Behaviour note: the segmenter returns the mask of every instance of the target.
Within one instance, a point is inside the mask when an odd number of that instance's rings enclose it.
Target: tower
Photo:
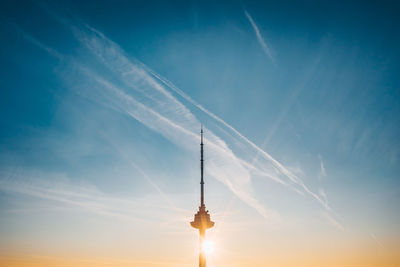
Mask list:
[[[204,144],[203,143],[203,130],[201,127],[201,136],[200,151],[201,157],[200,161],[201,173],[201,179],[200,183],[201,187],[201,194],[199,211],[194,215],[194,221],[190,223],[192,227],[199,230],[200,238],[200,242],[199,263],[199,267],[206,267],[206,257],[205,253],[203,249],[203,245],[205,240],[205,236],[206,230],[213,227],[215,223],[210,220],[210,215],[206,209],[204,202],[204,167],[203,148]]]

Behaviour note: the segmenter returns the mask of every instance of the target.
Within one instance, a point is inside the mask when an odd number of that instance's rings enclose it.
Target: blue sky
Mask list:
[[[61,1],[57,4],[39,1],[3,2],[0,13],[1,57],[0,90],[0,233],[7,237],[0,242],[1,253],[18,253],[58,254],[54,247],[74,254],[76,246],[90,255],[107,251],[115,258],[127,258],[131,247],[146,259],[152,258],[139,248],[144,238],[139,235],[153,224],[157,226],[148,241],[149,247],[162,246],[166,240],[161,233],[179,233],[182,239],[196,238],[188,223],[198,206],[199,152],[199,131],[201,122],[205,126],[206,152],[206,203],[216,223],[216,229],[210,234],[231,252],[237,248],[229,242],[227,230],[243,237],[242,244],[259,235],[281,237],[288,242],[278,248],[283,249],[297,237],[292,248],[302,247],[311,235],[316,246],[322,242],[317,236],[340,238],[339,245],[357,239],[354,249],[368,241],[398,253],[399,222],[398,205],[400,200],[399,167],[400,105],[398,7],[394,3],[354,2],[301,2],[191,1],[145,1],[89,2]],[[112,240],[126,248],[113,255],[106,245],[93,248],[88,240],[102,239],[109,226],[114,228]],[[111,218],[125,227],[110,226]],[[123,238],[127,232],[136,236],[129,241]],[[162,254],[158,260],[173,260]],[[259,247],[271,247],[267,242]]]

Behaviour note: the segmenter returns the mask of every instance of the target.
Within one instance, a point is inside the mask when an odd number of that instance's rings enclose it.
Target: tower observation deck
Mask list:
[[[206,230],[214,226],[214,222],[211,221],[209,212],[206,209],[204,202],[204,162],[203,153],[204,155],[203,146],[204,146],[203,141],[203,130],[201,127],[201,136],[200,151],[201,157],[200,161],[201,173],[201,179],[200,183],[201,187],[201,191],[200,206],[198,212],[194,216],[194,221],[191,222],[191,226],[199,230],[200,238],[199,266],[200,267],[206,267],[206,256],[204,251],[203,246],[205,240],[205,236]]]

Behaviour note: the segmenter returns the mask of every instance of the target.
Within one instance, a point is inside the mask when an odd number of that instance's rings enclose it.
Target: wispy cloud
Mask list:
[[[38,199],[43,199],[55,203],[54,207],[50,205],[43,209],[48,210],[61,209],[60,203],[68,207],[72,207],[84,210],[91,213],[103,216],[112,217],[117,219],[150,223],[154,223],[159,222],[159,218],[164,215],[166,210],[180,212],[179,217],[183,218],[182,213],[190,214],[189,211],[180,210],[170,205],[164,205],[165,202],[155,196],[132,199],[125,197],[112,196],[99,191],[96,187],[86,184],[74,184],[68,181],[64,176],[56,174],[51,175],[52,179],[44,179],[43,174],[41,177],[34,173],[27,173],[21,174],[2,171],[0,173],[0,191],[15,194],[22,195]],[[24,208],[17,210],[11,210],[11,212],[25,212],[31,210]],[[31,176],[30,181],[24,180],[25,176]],[[151,212],[144,213],[151,208]],[[171,218],[164,218],[166,220]]]
[[[322,179],[322,177],[326,177],[327,175],[323,160],[322,156],[320,155],[318,155],[318,156],[320,163],[320,173],[319,175]]]
[[[123,101],[116,102],[116,108],[125,112],[178,145],[186,148],[193,149],[193,145],[198,139],[198,127],[200,123],[191,111],[181,102],[171,94],[163,84],[167,86],[180,96],[229,130],[230,137],[240,142],[241,146],[245,145],[247,154],[260,153],[264,160],[256,166],[252,165],[250,160],[237,156],[230,147],[235,146],[232,142],[228,145],[227,140],[223,140],[211,131],[207,131],[207,143],[211,149],[210,153],[213,157],[208,168],[209,173],[221,181],[243,200],[266,217],[264,209],[251,195],[250,181],[251,175],[251,169],[256,169],[261,173],[265,173],[267,177],[286,183],[282,180],[283,176],[317,200],[329,211],[330,207],[316,194],[311,191],[300,178],[291,172],[271,156],[248,139],[226,122],[200,105],[164,78],[145,67],[143,63],[133,62],[127,58],[119,46],[107,38],[101,33],[87,25],[83,28],[75,28],[75,33],[80,41],[104,64],[120,79],[118,84],[107,81],[92,72],[87,75],[104,88],[113,93],[106,101],[115,100],[115,95]],[[146,97],[139,102],[133,94],[135,90]]]
[[[252,27],[256,35],[258,41],[265,53],[271,60],[273,62],[274,62],[274,58],[269,47],[265,41],[257,25],[249,13],[245,10],[244,12]]]
[[[288,186],[298,193],[300,191],[278,177],[282,175],[289,179],[290,181],[298,186],[308,194],[310,195],[323,205],[328,210],[332,209],[322,199],[311,191],[298,176],[293,173],[261,148],[255,144],[229,124],[210,111],[206,109],[200,104],[195,101],[189,96],[166,79],[160,75],[155,73],[142,63],[142,66],[154,76],[190,103],[219,123],[230,132],[224,131],[231,138],[241,145],[246,145],[246,153],[251,154],[253,158],[240,162],[255,174],[267,177],[284,185]],[[259,162],[254,160],[254,154],[257,158],[259,155],[264,159]]]
[[[198,143],[199,139],[198,130],[200,123],[187,107],[176,98],[148,72],[139,65],[129,60],[118,46],[102,34],[86,25],[82,28],[74,28],[75,34],[84,46],[117,77],[117,81],[110,82],[89,69],[82,69],[86,79],[90,79],[92,87],[102,91],[103,95],[99,96],[98,92],[91,89],[85,91],[79,90],[83,94],[100,103],[104,103],[119,111],[127,114],[162,135],[175,144],[191,150],[198,149],[192,145]],[[225,184],[241,199],[254,208],[265,217],[269,218],[276,217],[276,212],[268,211],[251,195],[250,174],[226,143],[211,131],[207,129],[206,143],[211,158],[207,167],[207,172]]]
[[[12,22],[8,21],[4,22],[3,22],[13,29],[14,29],[14,32],[18,34],[28,42],[39,48],[54,57],[60,60],[64,59],[63,58],[62,54],[50,47],[41,42],[37,39],[23,30],[23,29],[16,24]]]
[[[310,190],[300,178],[262,149],[256,145],[229,124],[202,106],[166,79],[152,70],[136,59],[128,58],[121,48],[103,34],[85,23],[62,20],[71,29],[77,39],[94,57],[94,62],[83,61],[78,57],[72,58],[70,67],[79,70],[74,80],[70,79],[69,72],[64,76],[66,85],[73,89],[79,94],[107,107],[130,116],[166,138],[175,144],[196,153],[199,139],[198,130],[200,121],[188,107],[194,107],[213,120],[217,126],[211,130],[211,123],[206,131],[206,142],[209,158],[207,168],[207,173],[222,182],[237,196],[250,206],[257,210],[263,217],[273,219],[279,217],[277,212],[266,207],[255,198],[251,184],[251,178],[254,174],[266,177],[274,181],[289,187],[300,193],[304,192],[319,202],[327,211],[331,210],[327,203],[316,194]],[[266,52],[270,53],[250,15],[246,13],[253,27]],[[100,73],[95,67],[98,63],[106,67],[109,73]],[[260,155],[260,159],[254,164],[253,160],[255,155]],[[177,95],[183,100],[178,100]]]
[[[385,249],[386,249],[384,245],[382,243],[376,236],[374,233],[371,233],[370,236],[376,243],[380,248]]]
[[[338,229],[343,231],[344,229],[344,227],[334,218],[332,214],[324,211],[321,213],[323,218],[332,226]]]

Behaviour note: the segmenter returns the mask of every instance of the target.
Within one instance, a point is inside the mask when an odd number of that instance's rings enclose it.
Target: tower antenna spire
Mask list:
[[[201,141],[200,145],[201,151],[201,157],[200,161],[201,165],[201,182],[200,180],[201,188],[201,206],[204,206],[204,154],[203,145],[204,147],[203,140],[203,127],[201,124]]]

